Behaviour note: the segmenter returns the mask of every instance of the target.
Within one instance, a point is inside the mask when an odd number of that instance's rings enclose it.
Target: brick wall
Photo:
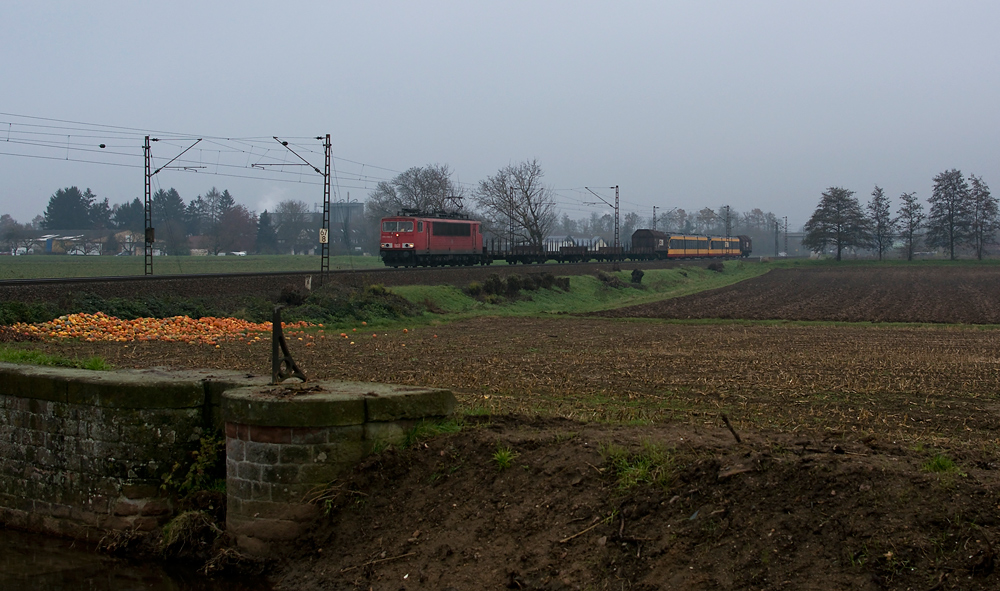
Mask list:
[[[261,382],[237,375],[201,372],[172,373],[157,371],[133,372],[103,372],[0,364],[0,524],[83,539],[99,539],[108,529],[152,529],[172,515],[172,506],[161,486],[163,476],[192,449],[197,449],[199,438],[218,429],[218,401],[224,388]]]
[[[174,515],[170,497],[161,487],[164,475],[196,448],[204,435],[226,433],[227,526],[241,548],[252,553],[265,553],[305,532],[320,509],[313,501],[329,483],[381,443],[399,443],[417,421],[451,415],[456,403],[450,391],[368,383],[330,382],[269,386],[266,379],[227,372],[170,372],[157,370],[105,372],[0,364],[0,525],[94,540],[113,529],[151,530]]]
[[[450,391],[366,383],[311,383],[297,392],[294,386],[274,386],[228,390],[223,396],[223,415],[226,421],[227,457],[227,529],[235,538],[240,548],[252,554],[267,554],[275,550],[275,544],[294,540],[306,531],[321,509],[314,501],[338,475],[349,469],[381,443],[400,443],[416,422],[451,415],[456,401]]]

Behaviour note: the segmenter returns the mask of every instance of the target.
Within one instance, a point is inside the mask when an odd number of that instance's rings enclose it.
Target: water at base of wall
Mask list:
[[[256,579],[235,580],[230,577],[215,579],[201,576],[192,570],[155,563],[134,563],[97,554],[92,546],[74,541],[0,528],[0,590],[60,591],[267,591],[271,588]]]

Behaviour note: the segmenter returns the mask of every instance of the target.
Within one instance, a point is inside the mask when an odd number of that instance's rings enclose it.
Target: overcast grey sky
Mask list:
[[[446,164],[469,186],[507,164],[536,157],[565,212],[575,219],[606,211],[581,204],[593,199],[579,188],[621,186],[622,209],[650,217],[652,207],[696,209],[728,204],[740,212],[756,207],[787,217],[793,230],[808,219],[825,187],[846,186],[866,202],[875,183],[883,187],[897,208],[901,191],[929,197],[934,174],[952,168],[979,175],[997,187],[1000,4],[993,2],[856,1],[573,2],[382,2],[130,2],[38,0],[0,3],[0,211],[25,222],[41,212],[58,188],[77,184],[116,204],[143,195],[141,142],[103,140],[63,123],[13,117],[9,114],[204,137],[300,137],[331,133],[339,197],[363,200],[376,181],[415,165]],[[253,169],[226,169],[237,176],[220,176],[209,166],[199,172],[163,171],[153,186],[176,187],[186,202],[216,185],[258,212],[284,199],[323,200],[319,180],[304,173],[285,183],[258,177]],[[46,142],[63,142],[63,148],[33,146],[7,138],[51,124]],[[188,156],[207,163],[225,158],[222,145],[202,145]],[[163,164],[183,148],[182,143],[154,145],[155,164]],[[91,153],[92,143],[106,143],[115,149]],[[321,164],[320,152],[309,152],[310,159]]]

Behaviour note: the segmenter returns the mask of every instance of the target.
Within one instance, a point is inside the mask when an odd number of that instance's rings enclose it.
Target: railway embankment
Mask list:
[[[209,298],[218,303],[236,303],[249,297],[259,297],[274,301],[287,288],[308,292],[326,282],[352,287],[362,287],[374,284],[387,286],[418,285],[448,285],[463,286],[472,281],[481,281],[492,274],[501,275],[548,272],[562,276],[586,275],[618,268],[630,271],[634,268],[653,269],[675,268],[679,266],[707,266],[711,261],[646,261],[638,262],[519,265],[498,264],[487,266],[424,268],[414,269],[368,268],[332,271],[324,278],[319,271],[313,272],[174,275],[17,280],[0,281],[0,301],[68,303],[78,296],[94,295],[104,298],[138,299],[152,297],[177,296],[189,298]]]

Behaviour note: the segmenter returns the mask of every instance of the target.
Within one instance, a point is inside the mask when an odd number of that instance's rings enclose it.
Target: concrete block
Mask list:
[[[364,440],[365,429],[364,425],[352,425],[350,426],[345,426],[331,427],[327,429],[327,443],[334,444],[348,442],[356,442]]]
[[[243,511],[238,514],[231,512],[227,512],[227,530],[237,534],[252,526],[252,520],[269,520],[306,521],[314,519],[319,513],[319,507],[313,504],[305,503],[267,502],[243,501]],[[236,527],[235,532],[230,527]]]
[[[164,376],[158,379],[119,372],[90,372],[76,374],[69,384],[67,392],[68,402],[110,408],[143,409],[203,407],[205,399],[205,391],[200,381],[184,379],[171,376]]]
[[[159,499],[152,499],[144,502],[141,508],[141,516],[164,516],[174,513],[170,502],[166,499],[161,498]]]
[[[314,446],[313,455],[313,461],[316,463],[334,463],[355,462],[359,461],[371,453],[371,442],[365,441],[352,442],[333,443]]]
[[[364,401],[358,396],[345,393],[317,392],[310,392],[297,396],[278,396],[285,391],[282,386],[261,388],[243,388],[224,392],[222,401],[223,415],[226,421],[250,425],[275,426],[299,428],[306,427],[320,427],[342,425],[361,425],[365,419]]]
[[[408,429],[411,428],[410,423],[396,422],[369,422],[364,425],[364,440],[372,442],[381,442],[398,445],[405,441]]]
[[[231,499],[235,498],[240,499],[249,499],[251,495],[251,487],[252,481],[247,480],[236,477],[234,474],[230,473],[227,477],[227,499]]]
[[[303,484],[324,485],[328,484],[349,470],[352,464],[348,463],[328,463],[326,464],[320,464],[304,465],[300,467],[298,481]]]
[[[142,509],[140,503],[125,499],[121,499],[116,503],[112,513],[114,516],[125,517],[132,516],[140,514]]]
[[[278,445],[266,443],[259,443],[250,441],[245,443],[245,457],[246,461],[261,464],[277,464],[279,457]]]
[[[158,485],[150,482],[133,482],[122,485],[122,493],[125,498],[132,499],[143,499],[155,497],[160,493],[160,489]]]
[[[248,436],[250,441],[257,442],[275,444],[287,444],[291,443],[292,437],[292,428],[281,426],[264,426],[252,424],[248,426]]]
[[[0,392],[13,396],[17,396],[27,399],[66,402],[68,398],[68,381],[65,374],[53,371],[57,368],[44,368],[4,363],[0,363]]]
[[[366,406],[366,420],[373,422],[383,422],[403,420],[417,420],[434,417],[444,417],[453,414],[456,404],[456,400],[453,394],[448,390],[426,389],[415,391],[405,391],[401,388],[389,395],[371,396],[365,398]]]
[[[261,481],[261,466],[262,465],[250,462],[239,462],[235,467],[235,475],[241,479],[251,481]]]
[[[298,482],[299,465],[264,465],[261,471],[261,481],[273,484],[294,484]]]
[[[304,464],[312,461],[313,446],[307,445],[294,445],[290,444],[278,446],[279,450],[279,462],[282,464]]]
[[[250,493],[246,500],[251,501],[273,501],[273,487],[270,483],[258,481],[250,481]]]
[[[291,440],[292,444],[307,444],[328,443],[328,433],[330,429],[323,427],[314,427],[312,428],[296,428],[292,429]],[[340,427],[343,428],[351,428],[349,427]]]

